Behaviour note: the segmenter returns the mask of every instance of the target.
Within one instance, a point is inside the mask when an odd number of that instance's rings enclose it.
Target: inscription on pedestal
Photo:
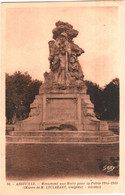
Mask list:
[[[46,120],[49,121],[58,121],[56,122],[63,121],[61,122],[68,121],[72,121],[77,120],[77,99],[75,98],[49,98],[47,99],[46,100]]]

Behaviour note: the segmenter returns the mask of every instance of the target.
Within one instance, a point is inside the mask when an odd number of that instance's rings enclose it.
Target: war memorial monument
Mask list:
[[[78,57],[84,53],[84,50],[74,43],[73,39],[77,36],[79,32],[73,28],[70,24],[59,21],[56,23],[56,27],[52,30],[53,35],[53,39],[49,41],[49,52],[50,72],[45,72],[44,75],[45,80],[39,90],[39,95],[36,95],[34,102],[30,106],[31,110],[28,118],[24,120],[17,122],[15,127],[15,131],[11,132],[7,137],[7,142],[34,142],[39,143],[46,142],[50,143],[54,142],[69,143],[94,143],[98,144],[103,143],[118,143],[118,136],[113,134],[113,132],[109,131],[108,124],[106,121],[102,121],[97,119],[94,112],[94,105],[91,103],[89,95],[87,93],[87,88],[84,81],[84,77],[82,69],[79,62]]]

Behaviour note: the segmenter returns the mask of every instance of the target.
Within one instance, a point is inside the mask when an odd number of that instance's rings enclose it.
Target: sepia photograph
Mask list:
[[[96,2],[52,2],[2,3],[1,7],[2,29],[1,27],[2,41],[2,78],[3,82],[2,89],[3,96],[2,109],[3,113],[2,150],[4,154],[2,160],[3,194],[14,195],[22,194],[67,193],[110,193],[123,192],[123,114],[122,110],[123,64],[124,43],[123,36],[124,32],[123,17],[123,1],[104,1]]]

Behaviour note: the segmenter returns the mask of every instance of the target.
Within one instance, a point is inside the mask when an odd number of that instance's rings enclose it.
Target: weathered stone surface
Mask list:
[[[56,121],[58,120],[59,122],[68,121],[76,120],[77,118],[77,101],[76,103],[77,99],[75,98],[48,98],[47,101],[46,116],[46,120],[49,121]]]

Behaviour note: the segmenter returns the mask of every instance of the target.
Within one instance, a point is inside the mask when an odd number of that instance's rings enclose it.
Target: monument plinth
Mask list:
[[[31,105],[31,111],[28,118],[25,120],[21,121],[16,124],[16,131],[30,131],[53,130],[65,130],[88,131],[103,131],[108,130],[108,126],[107,122],[101,121],[95,117],[94,108],[93,104],[91,102],[83,79],[84,77],[78,58],[84,51],[79,46],[74,43],[73,38],[78,35],[78,31],[73,29],[73,26],[67,23],[61,22],[60,21],[56,23],[56,27],[53,31],[53,40],[49,41],[49,47],[50,55],[49,53],[50,69],[50,73],[44,73],[45,80],[39,91],[39,95],[36,96],[34,101]]]

